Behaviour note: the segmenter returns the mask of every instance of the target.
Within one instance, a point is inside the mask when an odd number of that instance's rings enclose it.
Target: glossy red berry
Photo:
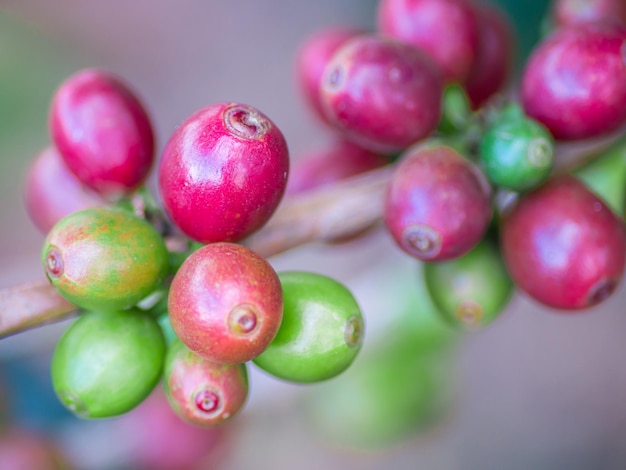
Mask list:
[[[118,78],[102,70],[88,69],[80,71],[63,82],[54,95],[51,107],[50,123],[53,140],[71,171],[86,185],[103,195],[112,198],[131,192],[143,183],[149,172],[154,159],[154,139],[152,127],[149,117],[141,102],[125,83]]]
[[[553,22],[557,27],[561,27],[576,24],[606,20],[619,20],[626,24],[626,3],[622,0],[555,0],[552,2],[551,13]]]
[[[218,364],[197,356],[182,343],[176,339],[170,346],[165,360],[164,375],[164,387],[170,403],[175,412],[185,421],[201,426],[212,427],[223,423],[237,414],[245,404],[248,393],[248,378],[246,364]]]
[[[614,290],[622,277],[626,258],[626,234],[623,222],[595,195],[586,188],[583,183],[572,177],[563,177],[547,183],[531,193],[526,194],[503,221],[501,239],[501,245],[506,266],[517,286],[538,302],[553,308],[570,310],[581,309],[595,305],[607,298]]]
[[[187,236],[201,243],[224,241],[238,241],[263,226],[279,204],[285,189],[289,167],[289,157],[287,145],[282,133],[270,119],[258,110],[250,106],[234,103],[220,103],[205,107],[193,114],[174,132],[164,149],[159,169],[159,187],[165,209],[174,222]]]
[[[325,67],[337,49],[348,40],[364,31],[344,25],[343,27],[331,27],[317,31],[305,40],[297,51],[296,62],[296,76],[298,85],[306,102],[320,119],[326,120],[319,97],[320,85]]]
[[[60,220],[71,213],[91,207],[105,204],[104,200],[96,193],[86,188],[68,168],[55,147],[50,146],[43,150],[32,163],[27,172],[24,188],[24,198],[27,212],[31,220],[40,231],[45,234]]]
[[[594,137],[613,131],[626,122],[626,26],[617,23],[603,22],[567,27],[556,31],[535,49],[526,65],[522,79],[522,103],[527,114],[545,125],[557,139],[568,140]]]
[[[383,0],[379,3],[378,16],[378,29],[382,33],[412,45],[427,53],[441,68],[446,81],[463,82],[469,73],[479,50],[479,27],[473,5],[465,0]]]
[[[485,233],[492,215],[491,190],[486,178],[479,168],[450,147],[441,145],[419,145],[407,150],[395,171],[389,184],[384,204],[384,221],[389,231],[400,248],[411,255],[425,261],[438,261],[459,257],[475,246]]]
[[[248,248],[230,243],[217,243],[207,245],[191,254],[179,269],[172,282],[168,302],[171,324],[179,339],[196,354],[217,363],[244,363],[262,353],[277,333],[283,314],[283,302],[281,285],[277,275],[268,262]]]
[[[337,51],[325,69],[321,87],[321,98],[327,118],[350,140],[368,149],[379,152],[393,152],[401,150],[413,143],[424,138],[434,131],[439,121],[443,87],[440,74],[433,62],[424,54],[413,47],[399,41],[374,35],[361,35],[350,40]]]

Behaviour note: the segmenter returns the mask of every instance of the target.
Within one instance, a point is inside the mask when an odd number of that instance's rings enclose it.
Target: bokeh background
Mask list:
[[[277,381],[252,368],[250,400],[244,411],[231,423],[210,468],[276,470],[297,468],[478,470],[501,469],[581,469],[626,469],[626,327],[624,287],[598,309],[571,317],[546,310],[517,295],[503,317],[483,332],[451,338],[427,320],[413,321],[430,310],[419,288],[419,265],[401,255],[381,230],[349,244],[304,247],[271,260],[277,269],[309,269],[336,277],[352,288],[367,317],[366,354],[380,358],[380,349],[400,341],[393,326],[399,323],[420,338],[437,338],[437,360],[406,364],[407,356],[425,354],[418,346],[410,345],[383,367],[388,372],[363,379],[353,375],[316,386],[297,386]],[[172,1],[150,0],[91,2],[76,0],[3,0],[0,10],[0,288],[43,277],[38,256],[43,238],[28,221],[22,199],[22,183],[28,164],[48,142],[47,120],[50,98],[60,82],[81,67],[99,66],[123,76],[142,97],[153,117],[160,149],[176,125],[201,106],[220,101],[238,101],[257,106],[277,123],[286,136],[294,160],[309,149],[321,147],[332,138],[305,107],[293,80],[296,49],[311,33],[326,26],[346,24],[371,29],[374,25],[376,0],[288,0]],[[76,469],[101,470],[138,468],[130,459],[130,434],[142,434],[141,426],[130,429],[122,419],[87,422],[74,418],[59,405],[50,385],[48,359],[66,321],[0,341],[0,429],[20,428],[43,435],[63,452]],[[516,26],[518,37],[518,68],[538,37],[546,0],[500,1]],[[362,388],[380,388],[379,400],[364,403],[375,418],[359,420],[348,411]],[[408,407],[385,408],[383,401],[401,402],[404,390]],[[354,367],[373,371],[376,367],[359,359]],[[389,437],[394,427],[404,430]]]

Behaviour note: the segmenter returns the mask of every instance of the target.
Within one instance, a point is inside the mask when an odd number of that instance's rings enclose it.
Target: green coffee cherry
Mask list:
[[[494,321],[507,305],[513,291],[513,284],[505,268],[498,248],[490,240],[485,239],[469,252],[463,256],[453,260],[437,263],[427,263],[423,265],[425,285],[434,303],[443,317],[452,325],[465,329],[473,330],[482,328]]]
[[[531,189],[545,180],[549,175],[553,165],[554,155],[554,142],[552,137],[545,127],[533,120],[512,114],[510,118],[494,123],[484,134],[480,142],[479,149],[482,165],[490,181],[495,185],[516,191],[523,191]]]
[[[127,308],[136,304],[156,289],[167,275],[169,268],[168,252],[163,240],[153,227],[144,220],[125,210],[99,207],[80,211],[65,217],[48,233],[42,252],[42,262],[49,280],[62,295],[77,306],[91,310],[115,310]]]
[[[286,272],[278,274],[283,291],[284,309],[282,323],[276,336],[265,351],[253,360],[256,365],[270,374],[287,381],[303,383],[316,382],[332,378],[345,370],[353,361],[362,346],[364,324],[360,308],[350,291],[342,284],[326,276],[307,272]]]
[[[147,313],[134,308],[124,311],[92,311],[82,314],[64,333],[57,344],[52,358],[51,371],[53,387],[61,402],[76,415],[83,418],[103,418],[119,415],[132,409],[144,400],[153,389],[161,376],[166,347],[164,337],[156,320]]]

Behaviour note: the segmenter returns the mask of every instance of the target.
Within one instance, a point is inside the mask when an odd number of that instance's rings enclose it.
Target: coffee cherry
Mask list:
[[[286,142],[281,132],[269,118],[253,107],[235,103],[221,103],[208,106],[194,113],[174,132],[164,149],[159,169],[159,186],[165,209],[174,222],[187,236],[201,243],[224,241],[238,241],[263,226],[277,207],[283,195],[286,184],[289,166],[289,156]]]
[[[548,182],[534,191],[525,195],[503,221],[501,243],[504,259],[508,270],[517,286],[538,302],[553,308],[568,310],[582,309],[596,305],[607,298],[614,291],[623,275],[626,256],[626,235],[623,222],[595,195],[586,188],[583,183],[572,177],[563,177]]]
[[[498,249],[490,240],[485,239],[466,254],[456,259],[437,263],[427,263],[423,265],[425,282],[428,291],[439,312],[447,322],[454,326],[469,330],[475,330],[487,326],[499,316],[507,304],[513,291],[513,284],[507,272]]]
[[[589,22],[595,22],[605,20],[618,20],[626,24],[626,3],[622,0],[553,0],[551,8],[551,17],[556,27],[561,27]]]
[[[553,165],[554,155],[554,143],[552,137],[545,127],[536,121],[526,118],[513,118],[500,120],[488,128],[480,140],[480,157],[483,169],[491,182],[496,185],[515,191],[523,191],[533,188],[545,180],[549,175]]]
[[[65,332],[56,345],[51,364],[52,382],[56,393],[64,405],[76,415],[83,418],[101,418],[114,416],[125,413],[139,404],[150,394],[160,378],[166,349],[165,340],[155,319],[148,314],[137,309],[107,312],[91,311],[82,314]]]
[[[169,270],[168,254],[164,241],[152,226],[132,213],[121,209],[101,207],[83,210],[69,215],[56,224],[45,239],[41,258],[46,275],[54,287],[66,298],[77,306],[88,309],[107,310],[123,309],[134,305],[154,291],[164,279]]]
[[[426,55],[405,43],[372,35],[360,35],[348,41],[338,49],[324,71],[320,94],[326,117],[348,139],[375,152],[389,153],[399,151],[411,144],[424,138],[436,129],[440,115],[442,88],[441,76],[435,65]]]
[[[263,353],[254,359],[254,364],[274,376],[290,382],[307,383],[322,381],[336,376],[350,366],[362,346],[364,325],[360,308],[350,291],[342,284],[326,276],[308,272],[284,272],[279,274],[284,296],[284,312],[282,324],[275,338]]]
[[[150,120],[144,107],[129,87],[118,78],[104,71],[92,69],[80,71],[63,82],[56,92],[51,105],[50,123],[53,140],[71,171],[87,186],[107,197],[114,198],[131,192],[143,183],[149,172],[154,159],[154,137]]]
[[[567,140],[590,138],[602,135],[616,129],[626,122],[626,26],[615,23],[604,22],[583,24],[557,30],[535,49],[525,67],[522,79],[522,102],[526,113],[546,126],[556,139]]]
[[[362,148],[347,141],[339,140],[323,149],[309,152],[301,157],[292,164],[290,175],[286,190],[286,194],[292,195],[301,193],[327,186],[331,184],[383,166],[389,163],[389,159],[381,155]]]
[[[171,284],[168,303],[171,323],[176,334],[187,347],[200,356],[217,363],[242,363],[250,360],[262,352],[273,339],[281,323],[283,303],[280,282],[274,270],[268,262],[251,250],[243,246],[225,242],[206,245],[191,254],[179,269]]]
[[[406,151],[396,169],[389,184],[384,203],[384,221],[389,231],[400,248],[412,256],[425,261],[438,261],[455,258],[467,252],[477,244],[486,232],[492,213],[491,190],[485,177],[475,165],[449,146],[435,144],[414,146]]]
[[[52,145],[41,152],[29,167],[24,186],[24,196],[27,212],[31,220],[40,231],[45,234],[62,218],[76,211],[105,204],[104,200],[96,193],[86,188],[68,168],[56,149]]]
[[[247,368],[245,364],[217,364],[198,356],[191,351],[179,340],[175,340],[170,346],[165,360],[164,377],[164,387],[170,403],[175,412],[186,421],[201,426],[215,426],[223,423],[237,414],[243,406],[247,398],[248,390]]]
[[[364,32],[355,28],[344,26],[342,27],[330,27],[318,31],[306,39],[297,51],[296,62],[296,76],[298,85],[306,102],[319,118],[326,121],[319,95],[324,69],[337,49],[348,40]]]
[[[479,40],[477,54],[464,84],[466,90],[474,109],[478,109],[491,97],[502,90],[510,77],[513,67],[515,52],[513,33],[513,27],[510,21],[496,5],[485,3],[475,3],[475,9],[479,30]]]
[[[442,70],[446,81],[463,82],[470,72],[479,50],[479,31],[476,15],[473,6],[464,0],[382,0],[379,4],[377,20],[380,32],[412,45],[425,52],[433,59]]]

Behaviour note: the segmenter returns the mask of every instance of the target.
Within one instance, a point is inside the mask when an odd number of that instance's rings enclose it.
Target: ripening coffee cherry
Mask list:
[[[348,40],[364,32],[352,27],[345,26],[341,27],[331,27],[319,30],[306,39],[297,51],[296,60],[296,76],[298,85],[305,101],[320,119],[326,121],[320,100],[320,85],[325,67],[337,49]]]
[[[76,415],[83,418],[104,418],[123,414],[138,405],[150,394],[161,376],[166,350],[165,340],[155,319],[148,313],[135,309],[107,312],[93,311],[85,312],[66,330],[55,347],[51,365],[52,382],[56,393],[63,404]]]
[[[567,310],[582,309],[596,305],[610,296],[622,278],[626,259],[626,233],[623,221],[610,210],[601,199],[586,188],[583,183],[570,176],[549,181],[532,192],[525,194],[503,221],[501,235],[501,246],[506,266],[516,285],[536,301],[553,308]]]
[[[376,152],[390,153],[399,151],[431,134],[436,128],[439,120],[443,85],[439,70],[425,54],[409,45],[393,39],[369,34],[358,36],[344,43],[335,53],[325,69],[320,91],[320,98],[327,118],[348,140]]]
[[[165,361],[163,377],[165,390],[169,401],[173,409],[182,419],[195,425],[209,427],[218,425],[223,423],[237,414],[245,404],[248,393],[248,380],[246,364],[217,364],[195,354],[191,351],[179,340],[175,340],[170,346]]]
[[[551,8],[551,17],[555,26],[561,27],[589,22],[594,22],[606,20],[618,20],[626,24],[626,3],[622,0],[553,0]]]
[[[487,180],[481,170],[451,147],[436,144],[414,146],[406,151],[396,169],[389,184],[384,204],[384,221],[389,231],[400,248],[412,256],[425,261],[438,261],[455,258],[467,252],[477,244],[485,233],[492,216],[491,189]]]
[[[123,81],[108,72],[94,69],[87,69],[78,72],[63,82],[54,95],[51,107],[50,120],[52,138],[71,171],[86,185],[106,197],[115,198],[133,191],[145,181],[154,159],[154,138],[151,122],[144,107],[137,97]]]
[[[626,122],[626,26],[616,22],[599,22],[572,26],[557,30],[540,44],[534,51],[526,64],[522,78],[522,103],[527,114],[545,125],[556,139],[571,140],[595,137],[615,130]]]
[[[323,275],[307,272],[284,272],[279,274],[284,296],[284,311],[282,324],[275,338],[263,353],[254,359],[254,363],[263,370],[274,376],[290,382],[307,383],[317,382],[329,379],[338,375],[351,365],[361,348],[363,339],[364,323],[360,308],[351,292],[341,283]]]
[[[88,209],[71,214],[57,223],[45,239],[41,258],[47,277],[55,288],[69,301],[82,308],[98,310],[115,310],[127,308],[136,304],[155,290],[169,273],[169,262],[167,249],[163,240],[156,230],[146,221],[125,210],[106,207]]]
[[[478,245],[461,257],[451,260],[435,263],[427,263],[423,264],[425,285],[433,302],[444,319],[453,326],[468,330],[477,330],[490,324],[502,313],[513,292],[513,284],[507,272],[496,244],[484,238]]]
[[[503,119],[493,124],[485,131],[480,140],[479,150],[482,167],[490,181],[495,185],[515,191],[523,191],[528,190],[542,183],[549,175],[553,167],[554,155],[554,140],[546,128],[535,120],[523,117],[513,118]]]
[[[50,146],[43,150],[31,164],[28,170],[24,187],[24,198],[27,212],[31,220],[40,231],[45,234],[62,218],[74,212],[99,205],[104,205],[105,201],[96,193],[86,188],[68,168],[55,147]]]
[[[209,243],[223,241],[237,241],[252,233],[265,224],[280,202],[285,189],[289,167],[289,156],[286,142],[281,132],[269,118],[253,107],[235,103],[221,103],[208,106],[196,112],[177,128],[164,149],[159,169],[159,185],[164,207],[174,222],[187,236],[201,243]]]
[[[241,363],[251,360],[265,350],[276,334],[280,325],[283,313],[283,300],[280,282],[274,270],[268,262],[250,249],[240,245],[225,242],[206,245],[192,253],[182,265],[174,277],[170,288],[168,306],[171,324],[176,334],[184,344],[196,354],[213,362],[228,364]]]
[[[469,74],[479,50],[479,26],[473,5],[465,0],[383,0],[379,3],[378,16],[378,28],[380,32],[414,46],[428,54],[437,64],[443,72],[446,81],[455,82],[463,82]]]

